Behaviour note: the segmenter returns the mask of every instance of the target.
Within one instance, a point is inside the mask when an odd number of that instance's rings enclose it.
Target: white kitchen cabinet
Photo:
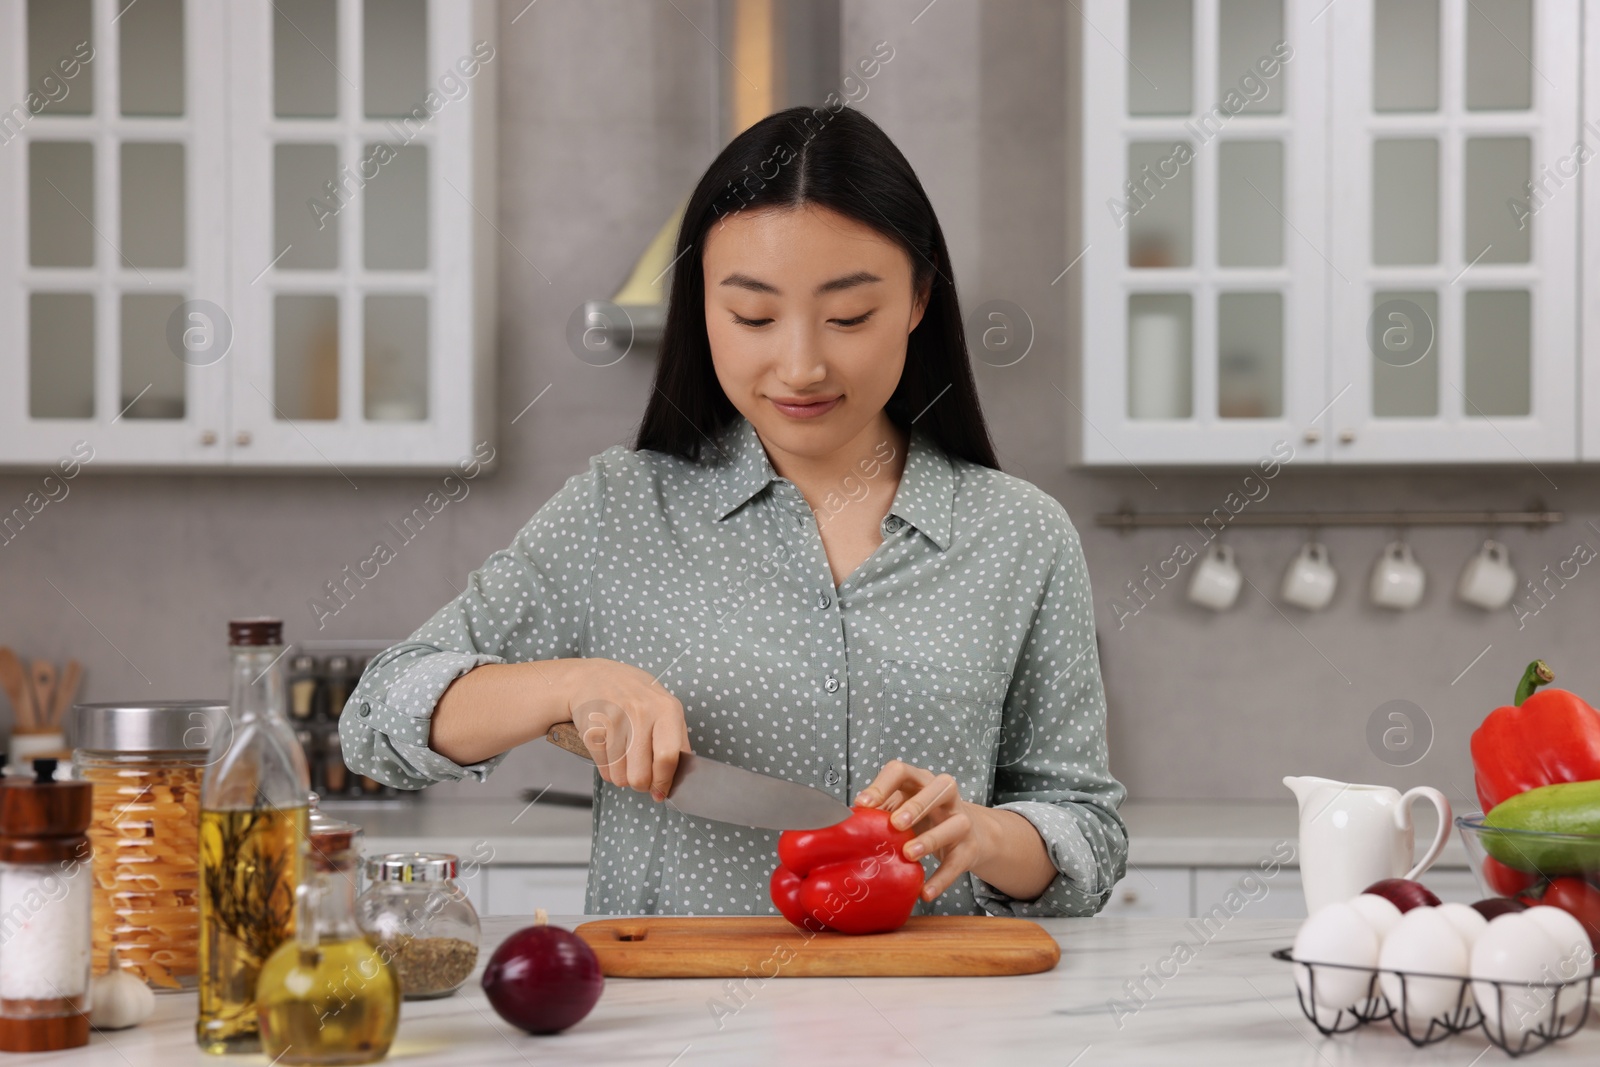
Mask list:
[[[1315,0],[1092,0],[1084,6],[1083,93],[1083,259],[1074,270],[1083,287],[1081,459],[1089,464],[1255,461],[1283,440],[1297,441],[1325,401],[1325,213],[1327,36],[1301,30],[1323,5]],[[1244,105],[1237,115],[1212,110],[1223,100]]]
[[[1557,159],[1570,154],[1580,132],[1580,6],[1563,0],[1407,3],[1344,3],[1328,11],[1339,88],[1331,100],[1333,219],[1329,256],[1339,273],[1332,284],[1330,405],[1324,423],[1336,461],[1573,461],[1577,458],[1578,372],[1576,325],[1578,197],[1573,189],[1531,194],[1527,182],[1546,182]]]
[[[1580,166],[1587,168],[1600,152],[1600,73],[1600,18],[1584,19],[1584,70],[1589,76],[1585,78],[1583,111],[1584,121],[1580,136],[1586,152],[1564,154],[1557,162],[1557,174],[1563,194],[1582,193],[1582,276],[1592,282],[1582,288],[1580,332],[1586,357],[1581,361],[1580,427],[1579,432],[1582,460],[1600,462],[1600,358],[1586,352],[1600,342],[1600,287],[1593,284],[1592,279],[1600,278],[1600,181],[1592,180],[1594,175],[1573,174]]]
[[[1188,868],[1130,866],[1127,874],[1115,887],[1101,914],[1120,917],[1182,918],[1192,914],[1193,870]]]
[[[536,908],[542,908],[551,914],[584,914],[587,867],[567,866],[508,866],[496,865],[485,868],[487,880],[487,903],[484,913],[499,915],[532,915]]]
[[[1298,463],[1573,461],[1579,457],[1580,384],[1591,392],[1587,418],[1600,422],[1600,385],[1578,372],[1578,165],[1565,168],[1580,136],[1580,5],[1552,0],[1092,0],[1083,7],[1081,226],[1082,344],[1081,405],[1073,402],[1074,458],[1091,465],[1252,463],[1291,443]]]
[[[1237,892],[1245,904],[1231,915],[1236,918],[1269,919],[1300,919],[1307,916],[1301,874],[1298,868],[1283,867],[1268,879],[1258,868],[1198,868],[1194,870],[1194,896],[1193,915],[1203,917],[1220,905],[1225,907],[1229,892]],[[1471,903],[1484,897],[1469,869],[1433,868],[1418,879],[1445,902]]]
[[[462,863],[456,882],[466,894],[479,915],[487,914],[489,900],[487,891],[488,875],[488,868],[480,865],[469,866]]]
[[[1281,867],[1269,878],[1257,867],[1237,868],[1199,868],[1195,870],[1193,916],[1204,917],[1209,914],[1222,915],[1214,910],[1220,906],[1234,918],[1267,919],[1304,918],[1306,913],[1302,881],[1298,868]],[[1242,903],[1235,911],[1229,904],[1236,905]]]
[[[87,441],[96,467],[269,468],[340,474],[355,469],[437,468],[470,458],[486,436],[493,368],[495,8],[488,0],[139,0],[15,0],[0,7],[0,99],[21,101],[0,119],[0,466],[52,465]]]

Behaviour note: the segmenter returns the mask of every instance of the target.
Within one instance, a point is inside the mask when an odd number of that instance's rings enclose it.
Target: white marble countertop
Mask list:
[[[1293,940],[1294,922],[1236,919],[1207,938],[1188,920],[1102,918],[1044,920],[1064,948],[1059,966],[1045,974],[996,978],[772,978],[735,1002],[729,979],[611,979],[590,1016],[560,1035],[531,1037],[502,1022],[487,1005],[475,974],[455,997],[407,1004],[388,1062],[419,1065],[639,1064],[648,1067],[697,1067],[720,1064],[962,1065],[999,1062],[1099,1067],[1112,1064],[1321,1066],[1422,1064],[1455,1067],[1506,1061],[1479,1033],[1468,1033],[1416,1050],[1386,1022],[1327,1039],[1300,1012],[1289,967],[1268,955]],[[9,1058],[8,1063],[46,1062],[98,1067],[220,1063],[194,1045],[195,996],[161,996],[155,1017],[136,1029],[92,1037],[90,1047],[57,1054]],[[1600,1055],[1600,1011],[1578,1035],[1535,1054],[1534,1064],[1593,1064]],[[490,949],[528,918],[487,919],[480,968]],[[1182,940],[1194,956],[1177,968],[1163,964]],[[265,1065],[265,1055],[232,1057],[231,1063]],[[1133,1000],[1126,985],[1137,978],[1148,992]],[[719,1001],[733,1011],[718,1022],[711,1009]],[[582,918],[557,916],[552,921],[571,928]]]
[[[483,864],[551,865],[586,865],[591,847],[589,810],[510,801],[427,800],[397,802],[328,802],[324,806],[330,813],[363,826],[368,853],[416,849],[452,852]],[[1278,842],[1296,840],[1298,815],[1293,802],[1210,801],[1128,801],[1120,809],[1130,829],[1130,862],[1143,867],[1253,866],[1272,854]],[[1416,805],[1418,851],[1431,839],[1437,822],[1430,807]],[[1438,868],[1466,868],[1468,862],[1458,835],[1453,832]]]

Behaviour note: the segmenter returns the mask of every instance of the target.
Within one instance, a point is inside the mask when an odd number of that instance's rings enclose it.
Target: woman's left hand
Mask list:
[[[853,803],[891,812],[891,825],[898,829],[911,828],[918,835],[904,847],[903,856],[914,861],[931,854],[938,860],[938,867],[925,884],[921,895],[925,901],[933,901],[962,874],[985,864],[991,856],[996,838],[992,809],[962,800],[957,782],[949,774],[940,774],[896,760],[889,761],[870,785],[860,792]]]

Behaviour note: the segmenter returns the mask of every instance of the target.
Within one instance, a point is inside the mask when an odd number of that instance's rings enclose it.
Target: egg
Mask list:
[[[1562,950],[1561,962],[1548,978],[1553,981],[1565,981],[1593,974],[1595,953],[1586,929],[1578,919],[1563,909],[1539,904],[1521,913],[1536,923]]]
[[[1487,926],[1488,921],[1479,911],[1468,905],[1460,903],[1443,903],[1434,909],[1448,919],[1461,937],[1470,953],[1480,935]]]
[[[1528,912],[1502,914],[1489,922],[1471,953],[1472,992],[1491,1035],[1514,1043],[1523,1034],[1543,1027],[1547,1029],[1551,1011],[1552,991],[1538,984],[1550,980],[1549,976],[1558,973],[1566,949],[1546,932],[1543,920],[1530,918]],[[1497,980],[1498,986],[1486,980]]]
[[[1340,902],[1323,907],[1302,924],[1294,942],[1293,955],[1296,961],[1336,965],[1315,967],[1314,990],[1309,968],[1300,963],[1295,966],[1296,981],[1304,1000],[1331,1011],[1347,1009],[1367,999],[1371,987],[1372,967],[1378,962],[1379,938],[1361,912],[1348,903]]]
[[[1380,943],[1399,922],[1402,916],[1400,909],[1389,899],[1375,894],[1366,893],[1355,897],[1349,902],[1368,922],[1378,936]]]
[[[1541,905],[1530,908],[1523,913],[1527,918],[1539,924],[1541,928],[1560,948],[1560,961],[1557,967],[1544,977],[1548,982],[1574,982],[1593,973],[1595,956],[1591,941],[1582,923],[1563,909]],[[1581,984],[1573,984],[1560,991],[1558,1005],[1563,1021],[1580,1012],[1587,998],[1587,989]],[[1550,995],[1556,995],[1553,988]]]
[[[1453,1014],[1461,1002],[1469,960],[1469,952],[1463,939],[1449,919],[1436,907],[1418,907],[1407,912],[1384,940],[1379,958],[1379,981],[1386,998],[1397,1013],[1403,1013],[1407,1028],[1418,1034],[1426,1030],[1430,1019]],[[1462,975],[1462,979],[1443,977],[1419,977],[1418,974],[1443,975]],[[1396,972],[1408,972],[1403,981]]]

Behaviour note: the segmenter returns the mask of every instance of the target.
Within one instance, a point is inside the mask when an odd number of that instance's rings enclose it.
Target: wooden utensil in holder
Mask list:
[[[51,661],[34,659],[26,665],[10,648],[0,646],[0,688],[5,691],[14,712],[10,757],[12,763],[20,765],[37,758],[58,759],[64,764],[71,758],[61,727],[67,711],[74,703],[82,675],[81,665],[75,660],[69,660],[59,674]]]

